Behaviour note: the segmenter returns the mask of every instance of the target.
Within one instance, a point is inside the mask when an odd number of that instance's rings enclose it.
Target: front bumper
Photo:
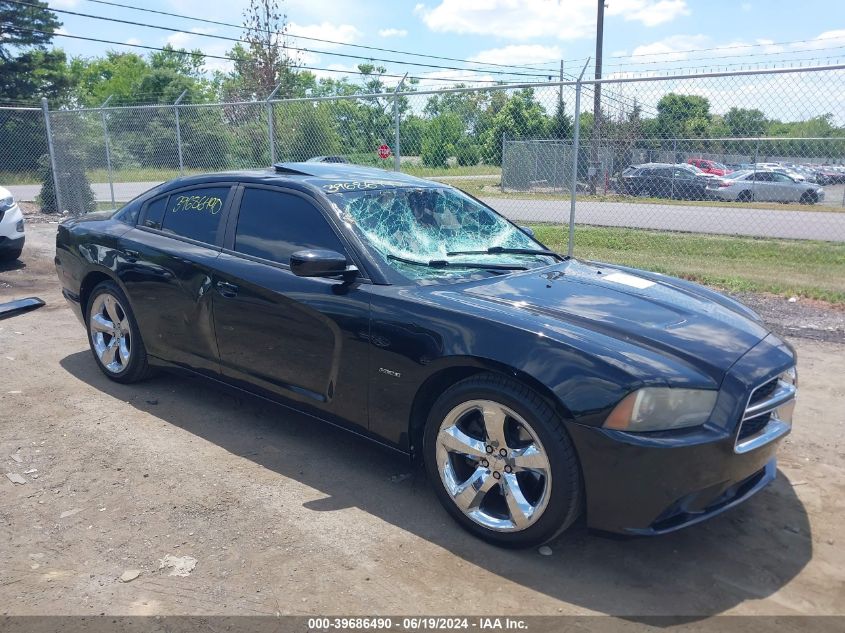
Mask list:
[[[584,479],[588,526],[599,530],[634,535],[653,535],[666,533],[703,521],[741,503],[758,492],[776,477],[776,449],[791,427],[785,428],[769,441],[755,443],[748,451],[738,441],[740,425],[751,392],[795,363],[794,352],[786,345],[771,334],[738,361],[725,377],[711,422],[695,429],[657,434],[637,434],[572,423],[568,429],[578,452]]]
[[[10,208],[0,211],[0,253],[12,252],[19,250],[24,246],[25,238],[23,228],[23,215],[18,204],[13,204]]]
[[[734,452],[734,436],[715,441],[662,447],[631,444],[625,434],[597,428],[580,427],[571,433],[580,452],[608,456],[602,464],[586,464],[582,457],[587,501],[587,519],[589,527],[605,531],[639,535],[654,535],[674,531],[714,516],[746,500],[774,479],[776,468],[775,454],[779,441],[774,441],[748,454],[739,455]]]

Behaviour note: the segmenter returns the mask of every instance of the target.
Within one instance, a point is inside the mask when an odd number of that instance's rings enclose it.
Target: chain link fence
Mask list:
[[[45,209],[58,186],[53,206],[75,214],[99,207],[116,207],[156,184],[179,175],[231,169],[266,168],[274,162],[316,159],[394,169],[460,187],[516,222],[533,225],[541,239],[558,250],[694,278],[737,291],[748,289],[798,293],[845,302],[845,65],[810,68],[661,77],[613,77],[601,80],[399,92],[244,103],[184,104],[49,111],[47,120],[41,110],[0,110],[1,178],[20,199],[40,199]]]

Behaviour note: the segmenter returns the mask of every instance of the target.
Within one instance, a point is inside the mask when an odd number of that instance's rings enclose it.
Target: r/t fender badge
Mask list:
[[[396,371],[391,370],[386,368],[380,367],[378,371],[381,373],[397,378],[401,378],[401,373]]]

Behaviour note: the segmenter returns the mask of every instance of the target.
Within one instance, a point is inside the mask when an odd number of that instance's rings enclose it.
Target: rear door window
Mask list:
[[[216,244],[224,207],[231,188],[229,185],[195,188],[171,194],[169,198],[161,225],[161,230],[176,235],[208,244]]]

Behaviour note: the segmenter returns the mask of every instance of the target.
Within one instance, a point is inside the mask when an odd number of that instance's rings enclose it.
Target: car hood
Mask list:
[[[694,366],[715,378],[722,376],[738,359],[770,333],[753,312],[730,299],[695,284],[662,275],[573,260],[569,260],[556,266],[463,285],[464,300],[471,298],[534,314],[539,327],[568,323],[672,356]]]

